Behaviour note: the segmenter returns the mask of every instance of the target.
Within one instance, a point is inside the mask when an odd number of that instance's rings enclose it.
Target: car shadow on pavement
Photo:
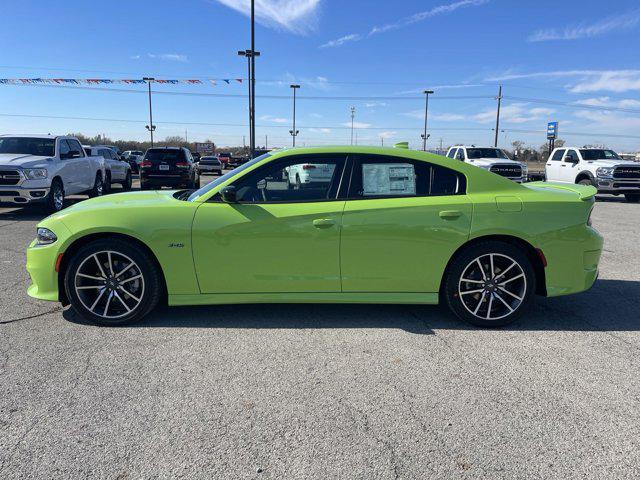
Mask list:
[[[366,305],[344,304],[251,304],[161,308],[151,314],[141,322],[122,328],[222,328],[255,329],[345,329],[353,328],[400,329],[413,334],[435,334],[437,329],[472,330],[476,328],[457,319],[443,306],[421,305]],[[581,294],[554,298],[537,297],[530,309],[522,318],[503,329],[513,331],[640,331],[640,281],[599,280],[592,289]],[[70,310],[66,310],[63,315],[68,320],[75,323],[85,323]]]

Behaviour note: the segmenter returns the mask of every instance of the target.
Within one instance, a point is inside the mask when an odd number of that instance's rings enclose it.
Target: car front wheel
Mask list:
[[[163,290],[159,269],[147,253],[123,240],[116,239],[94,241],[82,247],[72,258],[65,273],[64,284],[69,302],[79,315],[90,322],[101,325],[120,325],[139,320],[149,313],[157,305]]]
[[[491,241],[474,245],[460,253],[452,262],[447,273],[444,292],[449,308],[461,319],[476,326],[487,327],[495,327],[507,325],[519,317],[531,301],[535,288],[535,272],[529,259],[519,248],[507,243]]]

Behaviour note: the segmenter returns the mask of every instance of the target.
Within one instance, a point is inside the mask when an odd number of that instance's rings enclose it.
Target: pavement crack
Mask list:
[[[5,320],[0,321],[0,324],[7,324],[16,322],[24,320],[32,319],[40,317],[63,310],[63,306],[58,306],[48,311],[37,314],[32,315],[13,319]]]

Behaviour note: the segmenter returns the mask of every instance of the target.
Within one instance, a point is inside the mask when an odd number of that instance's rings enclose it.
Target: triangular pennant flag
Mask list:
[[[214,79],[210,79],[209,82],[214,86],[218,85],[217,84],[217,81]]]

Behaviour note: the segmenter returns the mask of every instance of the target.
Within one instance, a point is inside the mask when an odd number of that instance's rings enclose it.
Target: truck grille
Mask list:
[[[622,166],[620,167],[616,167],[612,176],[617,179],[640,179],[640,166]]]
[[[490,171],[504,177],[513,178],[520,178],[522,175],[522,168],[518,165],[495,165],[490,168]]]
[[[14,185],[18,184],[21,178],[19,171],[15,170],[0,170],[0,185]]]

